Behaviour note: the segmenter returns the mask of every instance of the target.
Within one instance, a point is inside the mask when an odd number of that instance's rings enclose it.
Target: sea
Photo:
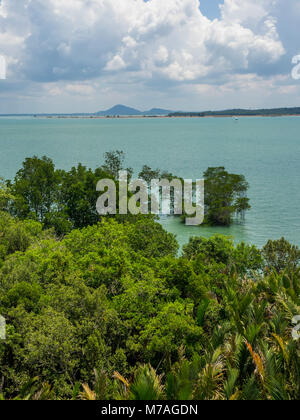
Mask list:
[[[261,247],[270,239],[279,239],[283,237],[300,247],[300,117],[245,117],[237,120],[233,118],[117,118],[111,119],[0,117],[0,177],[11,180],[20,168],[24,159],[35,155],[40,157],[45,155],[53,159],[57,168],[68,170],[79,162],[89,167],[94,168],[103,164],[105,151],[120,150],[126,152],[126,165],[133,168],[137,175],[143,165],[168,171],[185,179],[202,179],[204,171],[209,167],[224,166],[228,172],[245,175],[250,187],[248,192],[251,208],[243,221],[235,221],[229,228],[215,227],[187,227],[174,217],[163,217],[161,222],[165,229],[175,234],[180,245],[186,244],[191,236],[203,236],[207,238],[216,234],[231,236],[236,242],[247,242]]]

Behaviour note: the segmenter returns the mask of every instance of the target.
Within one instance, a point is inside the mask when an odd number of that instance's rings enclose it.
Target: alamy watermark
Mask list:
[[[293,79],[296,80],[300,80],[300,55],[293,56],[292,63],[294,66],[291,74]]]
[[[189,226],[197,226],[202,224],[204,220],[204,180],[198,180],[194,183],[193,180],[167,179],[154,179],[148,184],[145,180],[141,179],[134,180],[129,182],[128,171],[119,171],[118,188],[116,182],[111,179],[103,179],[98,182],[97,187],[97,191],[102,193],[98,199],[96,207],[99,215],[125,215],[129,214],[136,215],[140,214],[167,215],[186,215],[185,223]],[[118,194],[119,205],[117,207],[117,190]],[[128,191],[133,195],[128,198]]]
[[[292,331],[292,336],[295,341],[299,340],[300,338],[300,315],[296,316],[292,319],[293,326],[294,324],[295,326]]]
[[[6,61],[5,57],[0,55],[0,80],[5,80],[6,78],[6,70],[7,68]]]
[[[5,340],[6,338],[6,322],[5,318],[0,315],[0,340]]]

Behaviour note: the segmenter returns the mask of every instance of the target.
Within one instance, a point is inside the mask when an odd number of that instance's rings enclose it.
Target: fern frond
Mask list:
[[[83,384],[82,386],[84,390],[85,391],[81,393],[81,397],[83,400],[94,401],[96,400],[96,393],[90,389],[89,385],[87,384]]]

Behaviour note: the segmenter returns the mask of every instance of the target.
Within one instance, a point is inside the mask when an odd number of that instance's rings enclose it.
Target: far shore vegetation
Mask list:
[[[285,108],[263,109],[253,109],[255,110],[247,109],[236,109],[217,111],[191,112],[175,112],[168,115],[174,117],[235,117],[258,116],[300,116],[300,107],[295,107],[293,108]]]
[[[169,111],[158,108],[154,108],[149,111],[142,112],[133,108],[128,107],[121,105],[112,108],[106,111],[102,111],[94,113],[75,113],[61,114],[57,113],[47,114],[0,114],[0,117],[11,116],[31,116],[43,118],[96,118],[100,119],[107,118],[166,118],[193,117],[197,118],[212,117],[251,117],[255,116],[268,117],[291,116],[300,116],[300,107],[283,108],[249,109],[232,109],[216,111]]]

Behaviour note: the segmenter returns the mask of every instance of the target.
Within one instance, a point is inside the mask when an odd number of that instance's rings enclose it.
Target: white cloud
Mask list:
[[[249,28],[256,29],[260,23],[265,21],[268,18],[270,10],[273,10],[279,0],[225,0],[224,5],[221,6],[221,11],[222,19],[230,24],[231,23],[237,23]]]
[[[288,47],[280,38],[286,34],[282,20],[292,16],[283,12],[284,0],[224,0],[221,10],[221,18],[211,21],[200,12],[198,0],[113,0],[3,0],[0,13],[0,54],[8,57],[9,79],[17,81],[22,80],[31,83],[65,83],[64,91],[70,91],[71,85],[74,93],[82,94],[85,81],[96,79],[106,83],[120,83],[122,73],[127,83],[132,83],[173,84],[218,85],[229,76],[251,74],[258,83],[261,77],[282,73],[281,63]],[[298,0],[286,0],[293,8],[293,19],[300,24],[300,11]]]
[[[146,3],[142,0],[50,0],[26,0],[20,8],[20,0],[4,0],[4,9],[6,17],[1,18],[5,28],[0,34],[0,45],[7,50],[13,44],[15,57],[20,64],[18,70],[24,72],[25,77],[32,80],[43,81],[64,79],[69,80],[82,80],[100,76],[104,70],[109,71],[123,70],[129,68],[135,71],[150,70],[151,76],[159,77],[159,74],[174,80],[193,80],[205,75],[214,59],[218,61],[221,55],[233,71],[242,69],[246,70],[262,57],[269,62],[277,61],[285,52],[276,32],[276,21],[269,13],[274,1],[270,0],[251,1],[247,0],[226,0],[222,10],[222,19],[211,22],[200,13],[197,0],[152,0]]]
[[[165,46],[161,45],[160,45],[156,52],[154,56],[155,61],[159,66],[159,64],[163,64],[167,63],[169,56],[169,54],[168,50]]]
[[[106,63],[105,70],[110,71],[115,71],[123,69],[127,66],[126,65],[124,61],[120,55],[115,55],[107,64]]]

